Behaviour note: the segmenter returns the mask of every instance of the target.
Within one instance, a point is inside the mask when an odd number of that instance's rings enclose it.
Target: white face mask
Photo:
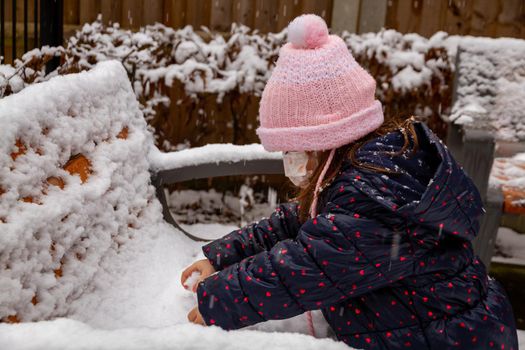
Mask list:
[[[283,159],[285,174],[285,176],[289,178],[293,184],[299,187],[303,187],[307,185],[311,176],[312,176],[314,170],[317,165],[317,158],[309,156],[309,154],[305,152],[283,152]],[[315,163],[310,167],[308,167],[308,164],[311,159]]]

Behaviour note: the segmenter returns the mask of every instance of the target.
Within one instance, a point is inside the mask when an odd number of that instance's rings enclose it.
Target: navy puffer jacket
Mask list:
[[[473,253],[471,241],[477,234],[483,209],[479,193],[470,179],[452,157],[447,149],[425,124],[416,121],[415,126],[419,139],[419,149],[415,155],[392,156],[384,152],[400,150],[404,142],[402,133],[395,131],[367,143],[357,152],[358,161],[374,164],[397,171],[398,175],[385,175],[353,167],[346,162],[334,182],[322,192],[322,207],[318,216],[300,224],[293,204],[281,205],[271,217],[232,233],[203,247],[204,253],[219,272],[207,278],[198,288],[198,307],[206,323],[231,330],[272,319],[289,318],[309,310],[320,309],[339,339],[357,349],[518,349],[513,313],[505,293],[499,284],[488,277],[484,265]]]

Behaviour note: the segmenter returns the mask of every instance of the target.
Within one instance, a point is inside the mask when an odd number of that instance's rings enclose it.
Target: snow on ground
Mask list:
[[[334,341],[330,339],[316,339],[305,335],[290,333],[271,334],[247,330],[243,330],[231,332],[224,331],[217,327],[204,328],[200,326],[188,324],[163,327],[159,328],[126,328],[114,330],[97,329],[83,323],[68,319],[58,319],[53,321],[47,321],[36,324],[22,324],[16,327],[0,324],[0,344],[4,345],[3,349],[34,350],[81,350],[85,349],[112,350],[166,350],[170,349],[243,350],[247,349],[256,350],[322,349],[329,350],[351,350],[343,343]],[[9,328],[9,335],[4,331]]]

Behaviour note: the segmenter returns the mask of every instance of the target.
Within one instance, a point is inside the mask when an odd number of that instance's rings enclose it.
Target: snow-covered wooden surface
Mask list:
[[[457,82],[455,94],[455,100],[449,120],[455,123],[479,126],[484,123],[493,128],[497,140],[514,141],[525,141],[525,40],[506,38],[491,39],[487,38],[463,37],[458,37],[458,48],[459,62],[456,68]]]
[[[499,227],[496,244],[499,254],[493,257],[491,261],[497,262],[525,266],[525,234],[521,234],[507,227]]]
[[[158,171],[200,165],[208,163],[231,162],[238,162],[254,160],[278,160],[282,159],[282,152],[266,152],[261,144],[242,145],[224,144],[210,144],[205,146],[182,150],[175,152],[161,152],[155,148],[150,152],[149,157],[152,169]]]
[[[181,286],[180,275],[183,269],[196,259],[203,258],[200,246],[163,221],[161,208],[150,182],[148,155],[154,145],[121,63],[110,61],[98,65],[89,72],[58,77],[44,83],[31,86],[16,94],[0,100],[0,220],[0,319],[0,349],[123,349],[148,349],[299,348],[345,349],[346,345],[328,339],[320,340],[300,333],[307,333],[306,318],[302,316],[287,320],[266,322],[252,327],[249,331],[225,332],[217,328],[189,325],[185,315],[196,305],[196,296]],[[327,328],[321,314],[315,313],[317,334],[326,338]],[[214,226],[208,234],[210,238],[223,236],[231,227]],[[262,332],[285,332],[278,335],[269,335]]]
[[[17,94],[0,99],[0,185],[2,192],[0,203],[0,278],[2,287],[0,295],[0,318],[15,321],[32,321],[63,315],[70,311],[72,302],[85,292],[107,261],[120,253],[121,249],[146,222],[158,222],[158,205],[153,202],[155,191],[149,184],[149,165],[145,155],[152,144],[152,137],[145,132],[146,126],[126,74],[119,62],[102,63],[91,72],[58,77],[48,82],[31,86]]]

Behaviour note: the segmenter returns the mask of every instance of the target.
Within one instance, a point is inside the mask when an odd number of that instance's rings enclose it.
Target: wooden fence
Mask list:
[[[428,37],[440,30],[453,34],[495,37],[510,37],[525,38],[525,0],[388,0],[384,27],[393,28],[403,33],[415,32]]]
[[[105,24],[118,22],[124,28],[137,29],[142,26],[158,22],[175,28],[179,28],[189,24],[197,28],[204,25],[216,31],[228,31],[232,22],[241,23],[263,32],[279,32],[296,16],[303,13],[315,13],[323,17],[335,32],[346,30],[359,33],[379,30],[384,27],[395,29],[403,33],[414,32],[428,37],[440,30],[453,34],[496,37],[503,36],[525,38],[525,0],[520,0],[64,0],[64,37],[68,37],[84,23],[94,21],[100,13]],[[11,63],[12,7],[12,1],[5,1],[5,22],[6,38],[5,42],[6,50],[5,62]],[[16,32],[19,39],[23,34],[24,0],[16,0],[17,14]],[[29,47],[37,46],[31,41],[34,35],[34,24],[29,21]],[[28,14],[30,21],[34,16],[34,1],[28,1]],[[24,51],[21,40],[17,51],[19,57]],[[42,4],[55,0],[41,0]]]
[[[105,23],[116,22],[127,28],[136,28],[157,22],[177,28],[189,24],[197,28],[203,25],[218,31],[228,31],[233,22],[241,23],[264,32],[274,32],[282,30],[294,17],[302,13],[315,13],[323,17],[330,24],[332,9],[332,0],[65,0],[65,23],[74,24],[80,24],[93,21],[100,12]]]

